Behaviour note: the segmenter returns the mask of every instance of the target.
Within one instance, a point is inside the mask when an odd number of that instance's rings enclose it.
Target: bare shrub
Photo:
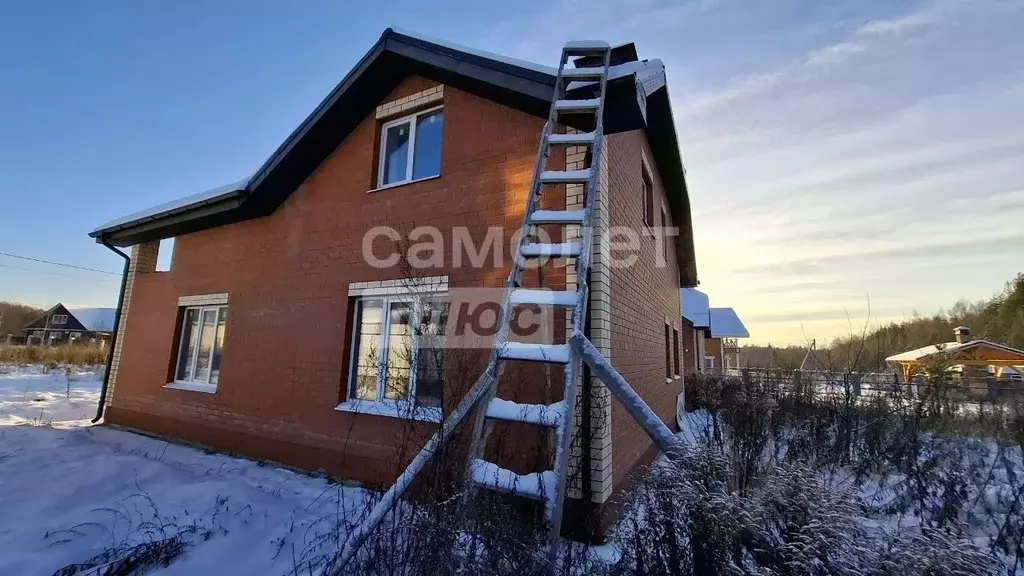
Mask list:
[[[68,364],[76,366],[95,365],[105,364],[107,355],[107,348],[97,345],[69,345],[45,346],[36,345],[30,346],[22,345],[12,346],[0,345],[0,363],[23,364],[42,364],[54,367]]]

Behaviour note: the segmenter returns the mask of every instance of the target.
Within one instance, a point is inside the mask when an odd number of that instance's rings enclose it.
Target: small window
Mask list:
[[[672,348],[675,352],[673,368],[674,366],[674,373],[676,376],[680,375],[680,356],[681,354],[679,336],[679,332],[676,328],[672,328]]]
[[[405,403],[431,407],[440,407],[444,376],[444,337],[448,311],[447,300],[436,296],[425,299],[395,296],[384,298],[367,297],[356,300],[350,383],[350,398],[363,401]]]
[[[665,325],[665,352],[666,356],[665,359],[666,363],[665,368],[666,378],[671,379],[673,375],[672,368],[673,357],[671,343],[670,327],[667,322]]]
[[[669,222],[667,212],[662,205],[661,212],[661,230],[659,230],[658,234],[661,252],[663,260],[662,263],[667,263],[668,259],[667,248],[667,233],[669,226]]]
[[[716,358],[713,356],[705,356],[705,360],[704,364],[706,370],[714,370],[716,366],[715,367],[716,361],[715,363]]]
[[[33,331],[32,336],[34,338],[40,339],[44,338],[45,334],[45,331],[39,330],[35,331]]]
[[[188,307],[183,309],[181,336],[175,375],[175,382],[214,385],[218,384],[228,311],[228,306],[211,306],[209,307]]]
[[[67,323],[68,316],[65,314],[55,314],[51,316],[50,324],[55,325],[63,325]]]
[[[436,108],[385,123],[382,127],[377,187],[383,187],[440,175],[443,116],[442,108]]]
[[[643,212],[645,225],[653,229],[655,225],[654,218],[654,190],[653,181],[650,175],[646,164],[641,163],[642,178],[643,184]]]
[[[82,333],[80,332],[70,332],[69,337],[72,339],[77,339],[82,337]]]

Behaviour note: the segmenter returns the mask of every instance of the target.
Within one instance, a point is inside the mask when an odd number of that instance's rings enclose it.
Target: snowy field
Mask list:
[[[102,375],[102,368],[66,371],[62,368],[57,368],[46,373],[41,365],[15,366],[0,364],[0,427],[26,424],[52,426],[59,428],[84,426],[95,415]]]
[[[289,574],[305,553],[324,553],[309,544],[327,531],[327,515],[363,510],[364,491],[259,463],[213,454],[122,431],[87,426],[96,409],[101,371],[72,373],[70,397],[65,372],[59,369],[45,375],[39,367],[7,367],[0,369],[0,575],[48,575],[65,566],[86,561],[106,551],[178,536],[189,544],[182,557],[167,567],[148,574]]]

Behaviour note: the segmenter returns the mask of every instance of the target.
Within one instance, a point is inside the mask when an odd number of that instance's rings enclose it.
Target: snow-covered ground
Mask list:
[[[64,428],[85,426],[95,413],[102,377],[102,368],[88,369],[74,369],[69,373],[60,367],[46,372],[42,366],[36,365],[24,366],[0,365],[0,427],[23,424],[45,425]]]
[[[101,372],[73,373],[71,396],[68,400],[64,371],[44,375],[38,367],[7,369],[0,376],[0,574],[34,575],[51,573],[70,564],[83,562],[114,546],[137,544],[184,532],[190,545],[179,560],[153,574],[288,574],[315,538],[329,531],[331,514],[360,515],[365,503],[365,491],[255,462],[210,453],[119,430],[86,426],[95,410]],[[192,537],[182,528],[196,527]]]

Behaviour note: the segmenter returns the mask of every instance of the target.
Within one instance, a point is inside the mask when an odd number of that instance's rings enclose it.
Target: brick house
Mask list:
[[[741,368],[739,338],[749,338],[749,332],[733,308],[719,307],[711,307],[708,295],[694,288],[687,287],[680,290],[682,317],[683,357],[684,373],[696,371],[707,372],[719,372]]]
[[[112,221],[89,234],[111,249],[131,247],[119,332],[104,399],[105,422],[375,485],[388,485],[420,446],[409,437],[424,438],[459,399],[464,379],[474,380],[483,364],[454,367],[449,356],[440,371],[390,356],[388,343],[408,337],[411,313],[422,327],[446,323],[432,304],[410,304],[404,293],[412,287],[439,303],[461,288],[502,288],[511,265],[459,266],[458,243],[446,241],[450,230],[463,229],[474,246],[486,245],[490,228],[518,231],[554,83],[555,69],[387,29],[356,66],[250,179]],[[661,61],[639,59],[632,43],[614,49],[605,114],[605,160],[600,167],[591,286],[590,338],[664,421],[674,426],[678,397],[682,390],[679,287],[697,284],[687,190]],[[595,379],[583,392],[577,418],[583,442],[574,444],[576,467],[569,494],[578,510],[601,510],[626,483],[629,472],[656,455],[656,446]],[[406,231],[426,225],[442,230],[446,238],[441,260],[412,276],[400,267],[378,267],[366,260],[389,255],[388,239],[366,234],[374,226]],[[498,391],[502,398],[528,402],[550,374],[526,364]],[[556,259],[529,281],[545,287],[573,288],[577,270]],[[619,226],[639,232],[628,268],[609,265],[620,248],[610,233]],[[567,209],[582,204],[580,185],[568,185],[544,197],[545,207]],[[155,271],[161,239],[175,238],[170,270]],[[559,160],[570,170],[588,161],[584,149],[569,147]],[[566,318],[557,316],[549,323],[555,340]],[[522,444],[506,450],[509,459],[523,456]],[[680,231],[671,237],[657,232],[662,226]],[[567,121],[566,130],[586,129]]]

